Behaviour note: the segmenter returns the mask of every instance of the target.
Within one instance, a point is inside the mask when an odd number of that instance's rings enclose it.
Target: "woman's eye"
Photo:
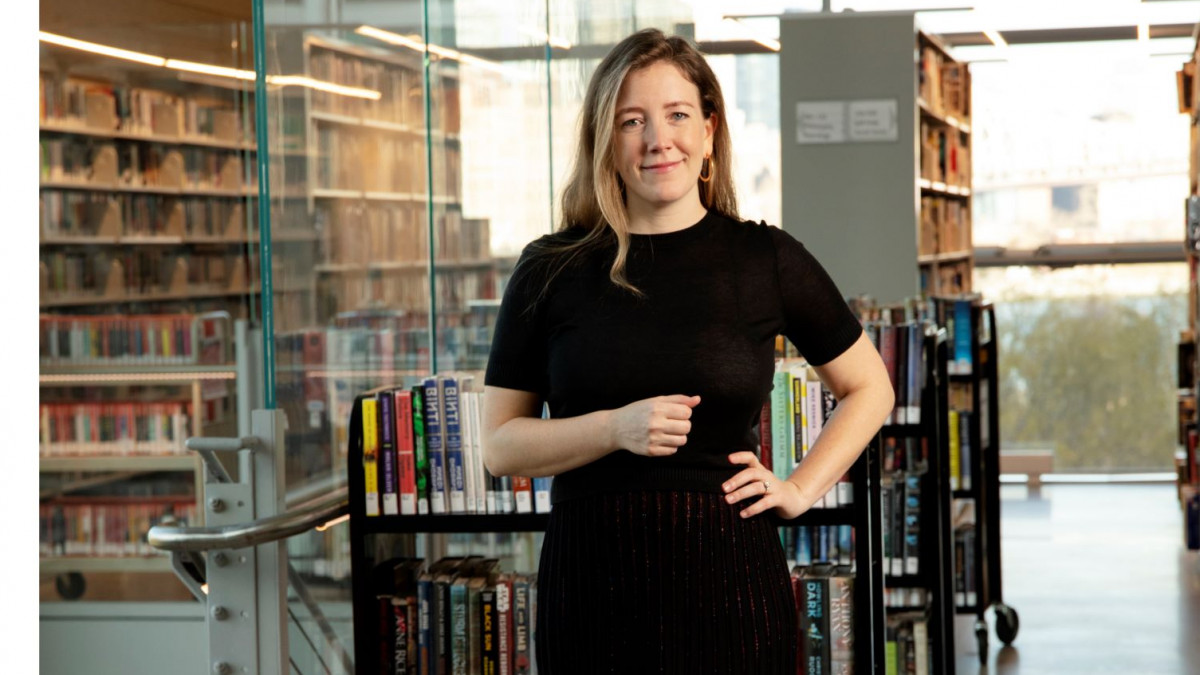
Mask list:
[[[676,121],[681,121],[688,118],[687,114],[683,112],[673,112],[672,115],[672,119]]]
[[[621,125],[624,128],[631,128],[635,126],[640,123],[640,120],[636,118],[631,118],[622,122]]]

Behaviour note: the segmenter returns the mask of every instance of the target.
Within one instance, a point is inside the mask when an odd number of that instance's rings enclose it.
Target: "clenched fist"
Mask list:
[[[655,457],[672,455],[687,442],[687,435],[691,429],[690,418],[694,407],[700,403],[700,396],[670,395],[640,400],[613,411],[612,416],[612,431],[614,444],[618,447],[642,456]]]

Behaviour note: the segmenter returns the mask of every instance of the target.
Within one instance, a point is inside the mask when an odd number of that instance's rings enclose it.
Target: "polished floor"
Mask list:
[[[1200,675],[1200,555],[1183,548],[1181,516],[1172,484],[1112,485],[1055,485],[1037,490],[1015,485],[1002,487],[1002,553],[1004,602],[1019,613],[1020,631],[1012,647],[1005,647],[996,639],[994,614],[987,612],[991,633],[986,666],[980,666],[970,616],[958,621],[958,675],[992,674],[1007,675],[1127,674],[1132,675]]]

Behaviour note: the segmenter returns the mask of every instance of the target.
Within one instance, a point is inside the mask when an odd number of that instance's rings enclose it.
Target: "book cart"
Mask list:
[[[380,672],[383,635],[380,630],[375,580],[372,537],[383,534],[416,534],[544,532],[548,522],[548,513],[527,514],[366,516],[365,478],[362,457],[363,441],[360,396],[355,399],[349,425],[348,470],[350,509],[350,533],[354,651],[357,672],[371,673]],[[836,525],[852,525],[855,530],[854,638],[853,645],[856,670],[863,673],[884,673],[883,610],[883,572],[880,553],[880,470],[877,452],[867,450],[849,471],[855,494],[854,505],[849,507],[814,509],[791,521],[777,521],[781,527]]]
[[[954,650],[954,608],[952,592],[953,564],[949,513],[950,495],[947,456],[947,340],[945,331],[922,323],[921,330],[923,384],[920,388],[920,420],[914,423],[894,423],[885,425],[881,431],[883,443],[883,492],[884,532],[883,557],[886,606],[889,626],[902,625],[914,644],[916,672],[953,675],[955,667]],[[906,518],[914,507],[918,510],[916,520]],[[900,505],[886,504],[895,496],[899,497]],[[907,484],[915,488],[909,495],[902,488]]]
[[[974,627],[978,643],[980,663],[986,664],[988,653],[988,628],[985,613],[990,607],[995,610],[997,636],[1007,646],[1015,640],[1019,627],[1018,613],[1002,601],[999,473],[998,362],[998,337],[995,330],[995,309],[991,304],[972,301],[969,306],[968,322],[970,360],[965,362],[958,358],[962,350],[955,350],[958,363],[949,376],[950,385],[961,389],[969,398],[972,414],[966,427],[967,441],[972,449],[966,462],[972,480],[951,492],[952,503],[963,504],[974,511],[974,517],[957,524],[954,544],[955,560],[955,610],[958,615],[976,615]],[[957,333],[954,339],[964,345],[968,339]]]

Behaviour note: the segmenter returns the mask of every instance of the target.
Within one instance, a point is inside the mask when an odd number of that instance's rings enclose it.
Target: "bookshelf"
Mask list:
[[[970,293],[973,273],[971,159],[971,83],[968,65],[955,60],[937,37],[922,30],[912,12],[873,12],[869,13],[799,14],[781,19],[781,96],[782,172],[785,183],[796,187],[783,195],[783,226],[814,253],[846,296],[871,296],[881,304],[899,303],[909,297]]]
[[[379,597],[392,592],[389,582],[378,579],[376,564],[388,562],[388,551],[396,551],[396,535],[406,537],[401,545],[410,554],[405,565],[417,558],[436,574],[437,544],[425,538],[423,547],[415,536],[460,533],[544,533],[550,513],[543,512],[519,513],[419,515],[368,515],[366,505],[362,395],[356,395],[348,425],[347,456],[350,508],[350,567],[353,590],[355,662],[358,669],[375,672],[381,667],[379,646],[385,638],[379,624]],[[796,530],[852,526],[856,533],[853,546],[854,606],[854,659],[862,672],[882,672],[883,642],[869,637],[883,634],[882,590],[883,582],[879,556],[879,466],[876,455],[865,451],[849,472],[855,498],[852,506],[812,509],[793,521],[775,520],[791,564],[798,564],[791,552],[795,550]],[[477,615],[468,614],[467,623],[479,620]],[[379,468],[379,485],[383,485],[383,468]],[[816,569],[815,553],[808,569]]]
[[[1189,280],[1187,328],[1181,333],[1177,354],[1178,413],[1177,417],[1179,449],[1176,454],[1177,494],[1183,514],[1185,547],[1192,550],[1200,550],[1200,432],[1198,428],[1197,404],[1200,382],[1196,351],[1196,336],[1200,326],[1200,237],[1200,97],[1198,71],[1200,60],[1200,29],[1193,34],[1196,42],[1192,55],[1177,74],[1179,111],[1189,118],[1189,195],[1185,203],[1185,249]]]
[[[66,598],[79,597],[87,587],[82,574],[169,572],[169,561],[148,546],[144,537],[150,526],[168,516],[193,524],[202,524],[203,468],[199,458],[183,448],[186,436],[230,435],[237,431],[231,384],[237,376],[231,341],[232,324],[227,312],[203,314],[95,315],[43,314],[39,322],[39,517],[41,573],[59,577],[58,590]]]

